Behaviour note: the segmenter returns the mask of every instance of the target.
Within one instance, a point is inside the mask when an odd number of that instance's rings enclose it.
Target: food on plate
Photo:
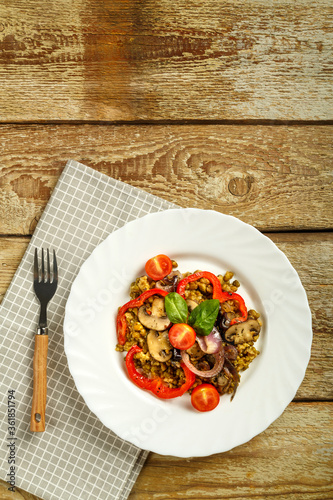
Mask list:
[[[169,341],[173,347],[182,350],[186,350],[192,347],[196,340],[196,333],[194,329],[189,325],[185,323],[175,323],[170,329],[168,333]]]
[[[216,388],[211,384],[203,383],[193,388],[191,395],[191,402],[193,407],[199,411],[203,412],[210,411],[216,408],[219,403],[220,399],[220,395]]]
[[[252,309],[248,310],[243,298],[237,293],[240,283],[233,279],[233,273],[229,271],[224,274],[216,275],[208,271],[179,272],[177,263],[166,256],[161,254],[148,260],[145,266],[146,275],[137,277],[130,287],[130,300],[119,308],[116,321],[118,343],[115,350],[122,352],[127,352],[125,362],[129,378],[140,388],[151,392],[156,396],[163,399],[169,399],[181,396],[187,392],[191,394],[192,407],[201,412],[211,411],[218,406],[222,394],[231,394],[233,399],[240,381],[240,373],[246,370],[259,353],[254,344],[258,339],[262,325],[259,313]]]
[[[160,254],[150,259],[146,262],[145,269],[146,272],[149,277],[154,280],[160,280],[164,278],[171,273],[172,269],[172,262],[170,258],[164,254]]]

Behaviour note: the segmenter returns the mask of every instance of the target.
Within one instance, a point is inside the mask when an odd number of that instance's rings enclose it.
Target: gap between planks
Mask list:
[[[114,120],[112,121],[106,120],[35,120],[31,121],[27,120],[5,121],[0,121],[0,125],[41,125],[45,126],[60,125],[71,125],[76,126],[81,125],[122,126],[136,126],[140,125],[151,126],[156,126],[165,125],[169,126],[190,125],[215,125],[238,126],[324,126],[333,126],[333,120],[285,120],[263,119],[248,119],[240,120],[223,119],[219,120],[206,119],[185,119],[179,120],[130,120]]]

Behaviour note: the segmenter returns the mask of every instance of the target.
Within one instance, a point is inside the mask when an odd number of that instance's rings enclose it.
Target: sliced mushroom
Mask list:
[[[198,306],[198,303],[190,299],[187,299],[186,302],[188,306],[189,312],[192,312],[194,308]]]
[[[172,292],[176,291],[177,285],[182,276],[180,272],[177,270],[178,271],[173,271],[167,276],[161,280],[157,281],[155,287],[156,285],[156,288],[162,289],[168,292]]]
[[[231,384],[232,378],[227,377],[223,371],[219,374],[219,375],[217,379],[217,383],[220,390],[221,391],[223,391],[223,393],[227,392]]]
[[[235,313],[231,312],[224,312],[220,311],[218,315],[217,322],[218,326],[221,331],[225,331],[230,327],[230,323],[233,318],[235,317]]]
[[[150,329],[148,333],[147,338],[147,342],[149,351],[152,357],[156,360],[160,362],[164,362],[170,360],[172,356],[173,352],[173,348],[169,340],[168,334],[168,330],[162,331],[151,330]]]
[[[259,334],[261,326],[257,320],[249,319],[246,321],[241,323],[237,323],[233,325],[226,330],[224,334],[225,340],[228,342],[232,342],[235,344],[241,344],[247,342],[253,341],[254,337]]]
[[[186,351],[189,355],[192,361],[193,360],[198,360],[202,358],[206,354],[200,347],[197,341],[196,341],[191,348],[187,349]]]
[[[207,360],[201,360],[196,364],[196,368],[201,371],[207,371],[211,370],[211,367]]]
[[[141,306],[138,311],[138,318],[141,323],[146,327],[153,330],[162,331],[168,328],[171,323],[169,319],[166,314],[164,306],[164,299],[159,297],[153,300],[150,314],[147,313],[145,304]]]

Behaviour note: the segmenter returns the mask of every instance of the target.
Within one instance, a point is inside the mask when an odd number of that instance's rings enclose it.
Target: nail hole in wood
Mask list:
[[[38,424],[41,420],[41,414],[37,413],[35,413],[35,419],[37,423],[38,421]]]

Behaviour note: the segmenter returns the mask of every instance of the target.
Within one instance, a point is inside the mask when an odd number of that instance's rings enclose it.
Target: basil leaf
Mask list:
[[[188,314],[188,307],[184,298],[179,294],[175,292],[170,292],[165,298],[165,308],[167,315],[169,319],[172,323],[186,323]]]
[[[219,300],[215,299],[210,299],[212,300],[207,300],[199,304],[191,313],[188,319],[188,324],[200,335],[207,336],[211,332],[216,321],[219,310]]]

